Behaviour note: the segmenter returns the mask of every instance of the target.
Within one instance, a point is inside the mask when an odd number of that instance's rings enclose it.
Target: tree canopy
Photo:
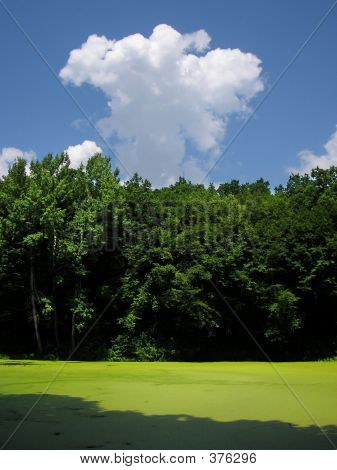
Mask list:
[[[75,355],[83,359],[134,360],[210,360],[263,358],[252,337],[275,359],[304,359],[328,356],[336,353],[337,310],[337,168],[313,170],[310,175],[291,175],[286,185],[270,190],[269,183],[261,179],[253,183],[241,184],[238,180],[222,183],[218,187],[193,184],[183,178],[169,187],[155,189],[137,174],[125,182],[120,182],[118,170],[111,169],[110,159],[99,154],[93,156],[84,168],[72,169],[67,154],[51,155],[31,164],[28,171],[24,159],[18,159],[0,181],[0,351],[15,355],[36,355],[42,357],[67,357],[95,322],[94,327]]]

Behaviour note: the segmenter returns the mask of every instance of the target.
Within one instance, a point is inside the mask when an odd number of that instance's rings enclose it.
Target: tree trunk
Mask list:
[[[55,269],[56,263],[56,254],[57,238],[55,233],[54,231],[53,246],[53,261],[52,259],[53,266],[53,289],[52,293],[54,306],[54,333],[55,341],[57,349],[59,349],[60,343],[59,339],[58,322],[58,314],[56,304],[56,267]]]
[[[34,327],[38,350],[39,353],[42,353],[43,350],[39,331],[38,318],[37,310],[36,306],[35,285],[35,274],[33,262],[33,257],[31,252],[30,273],[30,290],[31,304]]]
[[[75,348],[75,328],[76,322],[75,313],[73,310],[72,314],[71,329],[71,350],[72,352]]]
[[[55,289],[56,291],[55,284],[55,280],[54,278],[53,287],[53,292],[54,310],[54,333],[55,341],[57,349],[59,349],[60,343],[59,339],[58,322],[58,314],[56,304],[56,300]]]
[[[71,348],[72,352],[75,348],[76,344],[76,337],[75,339],[76,331],[76,315],[74,311],[72,312],[71,333]],[[82,285],[81,280],[81,278],[79,278],[79,274],[77,274],[75,292],[75,299],[77,299],[80,297]],[[83,230],[81,230],[80,233],[80,246],[82,246],[84,235]]]
[[[71,332],[71,348],[72,352],[75,348],[76,344],[76,314],[73,310],[72,313]],[[81,293],[81,279],[77,279],[76,281],[75,294],[75,299],[76,301],[79,297]]]

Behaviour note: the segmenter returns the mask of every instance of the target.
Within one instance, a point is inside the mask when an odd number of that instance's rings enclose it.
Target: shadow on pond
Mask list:
[[[40,401],[24,424],[7,444],[5,449],[215,449],[328,449],[333,447],[317,426],[298,427],[290,423],[275,421],[241,420],[229,422],[219,422],[205,418],[198,418],[186,415],[159,415],[147,416],[135,411],[107,411],[100,409],[98,403],[68,396],[46,395]],[[0,448],[39,396],[40,395],[0,395]],[[337,446],[337,426],[328,426],[323,429]]]

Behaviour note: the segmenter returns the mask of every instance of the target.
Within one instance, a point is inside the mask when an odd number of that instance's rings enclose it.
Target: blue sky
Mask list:
[[[333,0],[265,0],[153,1],[107,0],[91,1],[43,1],[7,0],[8,7],[26,32],[41,51],[57,75],[67,63],[70,51],[79,48],[91,34],[119,40],[137,32],[148,38],[156,25],[167,24],[182,34],[191,33],[201,29],[205,30],[211,38],[210,49],[238,48],[244,53],[252,53],[261,60],[261,76],[266,88],[250,100],[250,108],[254,107],[317,24],[320,19],[332,4]],[[300,168],[299,152],[307,148],[316,156],[326,153],[323,146],[337,129],[337,53],[337,12],[336,8],[245,129],[211,175],[211,180],[219,182],[235,178],[250,182],[262,176],[273,185],[286,182],[289,167]],[[32,150],[40,157],[50,152],[56,153],[87,140],[95,141],[107,155],[111,153],[83,120],[83,116],[12,21],[0,6],[0,48],[1,66],[0,81],[0,149],[13,147],[26,151]],[[102,90],[85,83],[79,87],[68,83],[67,87],[95,123],[109,114],[107,99]],[[223,148],[244,120],[239,112],[228,117],[226,134],[221,144]],[[193,148],[193,143],[186,142],[186,150],[202,160],[202,151]],[[112,146],[117,145],[113,134],[106,138]]]

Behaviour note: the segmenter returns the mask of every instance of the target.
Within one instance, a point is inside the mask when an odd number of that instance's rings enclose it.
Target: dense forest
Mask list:
[[[265,359],[252,336],[274,360],[330,357],[336,354],[337,310],[337,168],[313,170],[310,176],[291,175],[286,185],[271,190],[268,182],[261,179],[253,183],[240,184],[236,179],[216,187],[193,184],[182,178],[175,184],[161,189],[152,189],[150,183],[136,174],[128,181],[120,181],[118,170],[112,169],[108,158],[97,154],[78,169],[71,168],[68,155],[62,154],[31,163],[28,169],[24,160],[18,159],[0,181],[0,352],[15,357],[67,358],[70,352],[75,350],[74,358],[99,360],[220,360]]]

